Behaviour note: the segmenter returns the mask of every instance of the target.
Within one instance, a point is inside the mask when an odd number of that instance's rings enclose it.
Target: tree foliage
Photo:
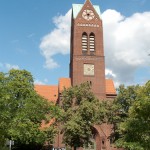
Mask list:
[[[137,85],[138,86],[130,86],[126,87],[122,85],[120,86],[118,91],[118,95],[112,106],[111,114],[113,114],[109,119],[114,125],[115,132],[112,136],[115,142],[116,139],[116,145],[123,148],[131,150],[149,150],[150,148],[150,97],[150,81],[148,81],[145,85],[141,86]]]
[[[126,148],[132,150],[149,150],[150,148],[150,81],[145,84],[145,85],[138,88],[137,91],[137,95],[133,104],[130,108],[129,110],[128,117],[125,122],[121,123],[120,126],[120,130],[123,136],[123,137],[118,140],[118,145],[122,145]]]
[[[53,133],[49,131],[51,130],[42,130],[40,129],[42,121],[44,120],[47,122],[52,118],[54,117],[57,108],[52,104],[38,95],[34,89],[34,84],[32,75],[28,72],[24,70],[10,70],[7,74],[0,72],[0,145],[4,144],[5,140],[8,139],[12,139],[16,141],[18,143],[27,144],[34,143],[43,144],[47,139],[50,135],[47,134],[49,133]]]
[[[87,82],[78,86],[74,86],[66,90],[66,88],[62,94],[62,118],[61,118],[64,141],[66,144],[72,147],[83,147],[85,143],[89,143],[92,135],[92,130],[91,130],[94,125],[95,124],[102,123],[105,117],[106,111],[107,110],[103,107],[105,103],[100,103],[100,102],[94,95],[91,91],[90,86]]]
[[[109,103],[110,106],[109,106],[107,110],[108,110],[107,116],[108,120],[109,123],[113,124],[113,131],[111,135],[111,140],[113,144],[116,140],[117,140],[122,136],[119,129],[120,123],[125,121],[128,117],[129,110],[132,105],[134,102],[137,96],[137,90],[139,89],[139,85],[134,86],[130,86],[126,87],[124,85],[120,85],[118,89],[117,88],[118,93],[117,97],[115,99],[112,103]]]
[[[63,91],[61,99],[61,109],[58,109],[58,107],[39,96],[34,89],[34,84],[32,75],[28,72],[24,70],[11,70],[7,73],[0,72],[0,145],[4,145],[6,139],[10,139],[14,140],[19,145],[30,145],[28,146],[42,144],[46,141],[49,143],[53,143],[53,138],[56,133],[56,126],[51,125],[48,129],[41,129],[41,125],[42,121],[49,122],[49,119],[56,118],[56,123],[61,123],[61,127],[64,139],[65,144],[71,147],[82,147],[86,144],[89,143],[92,135],[92,127],[96,124],[101,124],[107,122],[113,124],[114,130],[111,136],[111,141],[116,143],[117,147],[122,147],[129,150],[150,150],[150,80],[145,85],[141,86],[130,86],[126,87],[123,85],[120,86],[118,90],[118,96],[113,102],[109,101],[104,101],[100,102],[94,95],[91,91],[91,86],[87,83],[81,84],[81,85],[72,87]]]

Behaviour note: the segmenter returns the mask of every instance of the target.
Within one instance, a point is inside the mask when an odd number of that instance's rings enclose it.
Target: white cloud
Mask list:
[[[7,70],[15,69],[19,69],[19,66],[17,65],[13,65],[6,63],[5,66]]]
[[[112,70],[106,68],[105,71],[105,76],[108,78],[115,78],[116,76],[115,72],[114,74]]]
[[[46,79],[43,80],[45,81],[41,81],[37,79],[34,81],[34,84],[39,85],[44,85],[49,81]]]
[[[45,67],[49,69],[51,69],[55,68],[59,66],[59,64],[57,64],[53,58],[54,55],[59,54],[66,55],[64,54],[69,54],[70,46],[70,33],[71,15],[71,10],[70,10],[64,15],[66,16],[59,15],[61,16],[54,17],[53,21],[55,25],[56,26],[54,30],[42,38],[42,40],[40,46],[41,52],[43,56],[44,56],[46,60]]]
[[[123,16],[121,13],[111,9],[105,11],[102,15],[104,34],[104,44],[106,60],[106,77],[110,77],[114,79],[117,84],[122,83],[129,84],[133,84],[136,70],[144,66],[150,66],[150,57],[147,55],[150,54],[150,37],[149,39],[150,31],[150,22],[149,20],[150,16],[150,12],[136,13],[131,16],[127,17]],[[44,56],[46,60],[45,67],[49,69],[55,68],[59,66],[59,65],[53,58],[54,55],[60,54],[64,55],[69,53],[70,49],[70,27],[71,9],[63,16],[58,16],[53,19],[54,23],[56,27],[50,33],[43,37],[40,46],[41,52],[43,56]]]
[[[8,71],[12,69],[19,69],[19,66],[18,65],[14,65],[7,63],[0,63],[0,71]]]
[[[149,39],[150,31],[150,24],[149,20],[150,16],[150,12],[139,13],[133,14],[133,15],[129,17],[125,17],[123,16],[118,12],[114,10],[107,10],[102,14],[104,33],[104,43],[106,59],[106,67],[114,73],[115,73],[116,77],[116,82],[125,83],[129,84],[134,82],[134,78],[135,72],[138,68],[144,66],[148,66],[150,63],[150,59],[148,55],[150,48],[150,37]]]
[[[39,80],[35,80],[34,83],[36,85],[45,85],[45,83],[44,82]]]

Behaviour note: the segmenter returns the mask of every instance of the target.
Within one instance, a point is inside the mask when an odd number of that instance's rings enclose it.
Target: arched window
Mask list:
[[[91,33],[89,37],[89,46],[90,52],[94,52],[95,50],[95,37],[94,33]]]
[[[82,35],[82,52],[87,52],[88,46],[88,37],[87,33],[84,32]]]

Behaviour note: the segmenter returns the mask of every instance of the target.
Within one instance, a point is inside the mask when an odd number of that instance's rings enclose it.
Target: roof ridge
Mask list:
[[[42,86],[45,87],[43,86],[48,87],[58,87],[58,85],[44,85],[36,84],[33,86]]]

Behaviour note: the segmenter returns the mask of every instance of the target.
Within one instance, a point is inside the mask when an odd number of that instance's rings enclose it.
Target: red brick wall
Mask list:
[[[92,90],[98,98],[102,99],[106,97],[105,84],[105,62],[103,44],[103,33],[102,22],[98,15],[95,11],[93,7],[90,2],[87,1],[87,2],[83,7],[81,11],[78,15],[76,19],[72,19],[71,39],[71,47],[70,66],[70,74],[72,85],[78,85],[82,83],[87,81],[91,81],[92,83]],[[83,32],[86,32],[89,36],[91,32],[95,34],[95,55],[90,55],[90,51],[88,49],[88,55],[86,55],[86,56],[82,54],[82,36]],[[87,63],[88,64],[94,64],[94,68],[95,72],[94,76],[85,76],[83,73],[83,65]],[[82,16],[82,12],[86,9],[94,10],[92,11],[95,12],[95,17],[93,20],[89,21],[85,20]],[[80,26],[84,24],[89,26]],[[91,25],[97,26],[95,27],[91,27]]]

